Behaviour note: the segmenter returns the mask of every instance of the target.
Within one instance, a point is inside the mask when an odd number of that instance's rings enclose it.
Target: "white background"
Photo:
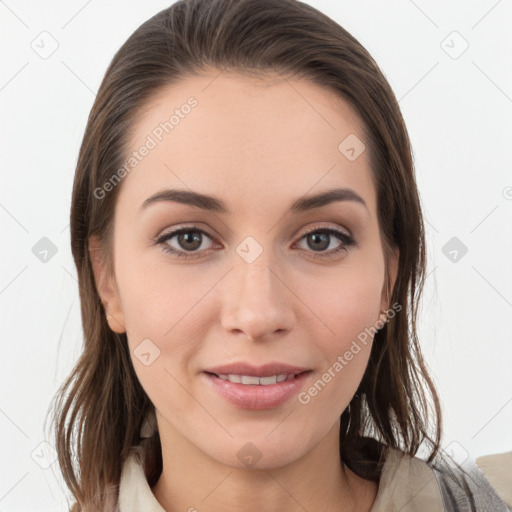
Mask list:
[[[367,48],[383,71],[398,98],[412,141],[419,187],[426,219],[429,271],[421,315],[420,340],[442,399],[445,420],[444,445],[475,458],[483,454],[512,450],[512,228],[512,75],[511,1],[328,1],[312,0],[308,2],[336,20]],[[44,423],[50,401],[79,356],[82,340],[76,273],[70,251],[69,214],[74,169],[87,117],[101,80],[114,53],[141,23],[171,3],[167,1],[28,1],[0,0],[0,33],[3,59],[0,71],[1,135],[0,221],[2,237],[0,291],[2,345],[0,415],[0,512],[67,510],[57,462],[44,469],[52,460],[51,449],[40,444],[48,437]],[[42,237],[47,237],[58,247],[55,256],[43,264],[31,250]],[[57,51],[44,60],[32,48],[46,30],[58,43]],[[468,253],[453,263],[441,250],[453,236],[467,245]],[[457,58],[452,57],[464,46],[456,31],[470,46]]]

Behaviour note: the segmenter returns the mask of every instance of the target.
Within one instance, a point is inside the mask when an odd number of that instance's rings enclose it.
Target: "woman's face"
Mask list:
[[[217,461],[237,468],[247,464],[247,455],[261,458],[258,467],[274,467],[296,460],[320,442],[335,425],[355,393],[367,365],[375,326],[382,327],[380,309],[386,309],[385,263],[377,219],[376,196],[360,124],[351,109],[328,90],[304,81],[261,80],[214,70],[168,87],[151,100],[138,116],[129,143],[126,171],[116,205],[113,248],[115,282],[101,288],[113,330],[127,333],[131,357],[139,381],[156,408],[160,438],[186,441]],[[300,378],[269,386],[231,382],[205,372],[232,363],[244,363],[256,368],[223,370],[234,375],[290,375],[307,370]],[[199,194],[216,198],[187,204],[164,195],[164,191],[183,191],[182,199]],[[306,201],[309,197],[335,190],[346,189],[333,201]],[[98,201],[115,186],[111,182],[97,191]],[[296,368],[270,368],[266,374],[260,368],[272,362]],[[396,258],[389,269],[394,282]],[[161,200],[148,200],[157,193]]]

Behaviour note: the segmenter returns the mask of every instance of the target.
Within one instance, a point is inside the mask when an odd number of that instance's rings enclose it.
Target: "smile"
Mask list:
[[[239,408],[253,410],[260,410],[278,408],[300,392],[312,371],[306,371],[296,374],[279,374],[262,377],[236,374],[217,374],[209,372],[202,372],[208,386],[215,391],[215,395],[221,397],[225,401]]]
[[[240,383],[246,385],[264,385],[264,386],[283,382],[287,380],[291,380],[295,378],[296,374],[282,374],[264,377],[251,376],[247,375],[229,374],[230,375],[222,374],[217,375],[220,379],[227,380],[233,383]]]

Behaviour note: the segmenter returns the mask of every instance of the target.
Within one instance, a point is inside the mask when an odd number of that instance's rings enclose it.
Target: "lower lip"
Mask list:
[[[311,371],[297,375],[294,379],[273,384],[267,385],[247,385],[228,381],[211,374],[204,372],[208,382],[216,391],[228,401],[236,406],[244,409],[259,410],[270,409],[278,407],[298,393],[303,386]]]

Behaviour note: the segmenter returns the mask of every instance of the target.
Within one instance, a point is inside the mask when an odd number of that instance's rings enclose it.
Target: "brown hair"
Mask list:
[[[66,483],[77,501],[73,510],[104,510],[109,502],[108,492],[119,484],[122,465],[131,447],[140,443],[139,434],[144,417],[155,409],[136,377],[129,354],[126,333],[117,334],[108,327],[106,313],[96,287],[89,249],[90,236],[99,237],[104,261],[112,274],[112,229],[115,204],[122,182],[100,200],[93,194],[123,165],[129,132],[141,108],[162,88],[209,67],[259,75],[272,72],[294,78],[303,78],[331,90],[352,106],[362,122],[377,194],[378,216],[382,239],[387,251],[394,246],[399,249],[398,274],[388,302],[403,305],[402,310],[376,333],[368,365],[356,394],[341,416],[340,455],[348,466],[363,478],[378,480],[387,447],[396,447],[414,457],[422,443],[428,444],[430,462],[439,451],[441,436],[441,412],[438,398],[421,353],[416,332],[416,315],[425,275],[425,246],[423,222],[408,134],[394,93],[374,60],[360,43],[336,22],[307,4],[294,0],[180,0],[142,24],[118,50],[107,70],[90,113],[75,172],[70,221],[72,252],[77,268],[85,348],[71,374],[59,390],[54,422],[58,460]],[[150,487],[158,480],[162,467],[159,432],[143,442],[145,471]]]

